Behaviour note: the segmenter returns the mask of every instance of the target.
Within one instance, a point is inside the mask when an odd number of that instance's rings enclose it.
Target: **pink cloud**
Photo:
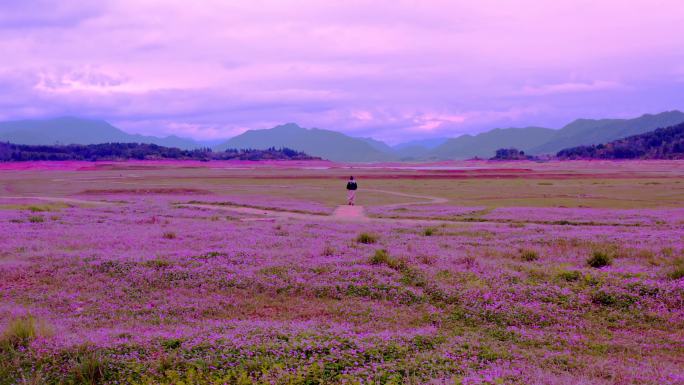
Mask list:
[[[352,117],[357,120],[364,122],[368,122],[373,120],[373,115],[370,111],[360,110],[355,110],[357,111],[352,111]]]
[[[287,121],[391,140],[432,135],[456,135],[501,125],[536,125],[559,126],[575,118],[622,116],[684,107],[677,94],[683,94],[681,37],[684,33],[684,9],[678,0],[591,1],[587,0],[520,0],[515,2],[450,0],[419,2],[381,0],[203,1],[191,6],[180,0],[111,0],[89,3],[67,0],[52,8],[48,0],[33,2],[10,0],[0,3],[0,52],[12,53],[0,63],[0,117],[15,118],[71,114],[110,119],[150,133],[172,133],[201,137],[229,135],[244,127],[261,128]]]
[[[546,95],[570,93],[577,93],[612,90],[626,88],[626,86],[618,82],[606,81],[595,81],[590,83],[571,82],[556,84],[550,84],[539,86],[526,86],[521,90],[520,94],[525,95]]]
[[[413,128],[418,131],[424,131],[428,132],[436,130],[442,127],[446,124],[454,124],[462,123],[466,121],[466,117],[459,115],[437,114],[421,114],[423,115],[416,116],[413,120],[417,125]]]

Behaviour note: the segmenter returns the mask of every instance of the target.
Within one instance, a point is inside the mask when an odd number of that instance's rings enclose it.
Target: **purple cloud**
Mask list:
[[[358,136],[372,136],[393,142],[420,137],[461,135],[500,126],[542,125],[556,127],[578,117],[623,117],[684,107],[680,95],[684,94],[681,41],[684,30],[684,8],[675,0],[646,1],[522,0],[510,3],[488,0],[475,2],[438,0],[423,3],[385,0],[317,1],[206,1],[190,6],[183,1],[111,0],[100,2],[11,0],[0,3],[0,52],[8,53],[0,64],[0,119],[73,115],[107,119],[127,130],[149,134],[172,134],[205,138],[228,137],[249,128],[264,128],[292,120],[306,126],[334,129]]]

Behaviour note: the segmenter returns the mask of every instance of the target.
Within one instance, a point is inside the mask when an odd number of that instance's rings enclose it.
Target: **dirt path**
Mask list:
[[[111,205],[111,202],[98,201],[78,199],[74,198],[59,197],[39,196],[0,196],[0,199],[31,199],[42,200],[52,202],[79,204],[94,205]]]
[[[433,224],[448,223],[448,221],[439,220],[419,219],[375,218],[368,217],[363,206],[340,205],[330,215],[305,213],[273,209],[266,209],[247,207],[237,205],[233,206],[208,204],[182,204],[178,207],[192,207],[206,209],[215,209],[257,216],[252,218],[245,218],[246,221],[266,220],[276,218],[284,218],[304,220],[311,220],[365,222],[385,222],[415,224]],[[381,206],[390,208],[425,204],[438,204],[448,202],[443,198],[403,193],[385,190],[369,189],[364,191],[379,192],[398,196],[422,199],[421,201],[386,205]],[[61,197],[37,196],[0,196],[0,198],[11,199],[33,199],[64,203],[94,205],[109,205],[113,203],[107,202]]]
[[[240,213],[261,216],[265,218],[251,218],[246,220],[263,220],[269,217],[276,218],[284,218],[318,220],[349,221],[356,222],[386,222],[416,224],[437,224],[446,223],[449,221],[438,220],[434,220],[383,218],[372,218],[367,216],[363,206],[359,206],[341,205],[336,208],[331,215],[324,215],[285,211],[283,210],[251,208],[237,205],[233,206],[204,204],[185,204],[180,207],[193,207],[209,209],[220,209]],[[397,196],[421,199],[421,201],[384,205],[380,207],[395,208],[414,205],[435,204],[442,204],[448,202],[448,199],[431,196],[426,196],[385,190],[373,189],[365,189],[364,191],[378,192]]]
[[[379,206],[386,208],[396,208],[400,207],[417,205],[434,204],[443,204],[448,202],[448,199],[438,197],[421,195],[411,194],[404,193],[386,190],[374,189],[364,189],[363,191],[379,192],[391,195],[420,199],[422,201],[401,203],[385,205]]]
[[[331,217],[338,220],[363,221],[368,221],[370,218],[366,214],[363,206],[340,205],[336,208]]]
[[[256,221],[273,220],[279,218],[320,221],[348,222],[365,223],[385,223],[415,225],[436,225],[452,223],[458,223],[458,221],[454,221],[430,219],[412,219],[368,217],[365,212],[363,206],[352,206],[344,205],[338,206],[331,215],[312,214],[274,210],[258,209],[239,206],[216,205],[206,204],[183,204],[178,207],[197,208],[215,210],[221,210],[236,213],[255,215],[257,217],[245,218],[241,219],[244,221]]]
[[[190,207],[206,209],[215,209],[244,214],[254,215],[258,218],[246,218],[247,221],[260,220],[271,218],[283,218],[309,220],[315,220],[352,221],[363,222],[371,220],[376,218],[370,218],[366,216],[363,206],[354,206],[342,205],[337,207],[332,214],[328,215],[322,214],[315,214],[278,210],[266,209],[262,209],[240,206],[204,204],[180,204],[179,207]]]

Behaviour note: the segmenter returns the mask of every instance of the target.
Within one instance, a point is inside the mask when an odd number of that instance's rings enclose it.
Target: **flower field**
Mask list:
[[[257,182],[220,186],[206,175],[190,182],[186,174],[174,182],[165,169],[138,178],[117,170],[104,172],[64,170],[54,177],[74,181],[67,186],[36,176],[37,170],[5,170],[1,178],[0,219],[0,384],[507,384],[684,384],[684,210],[675,204],[639,203],[630,208],[483,206],[481,202],[461,205],[448,195],[449,203],[422,206],[406,203],[406,211],[369,205],[367,220],[353,221],[328,217],[333,208],[327,195],[316,201],[295,197],[295,190],[280,198],[279,188],[267,191],[268,178],[252,194],[238,193]],[[329,182],[291,180],[305,195]],[[198,196],[168,186],[207,190]],[[239,210],[239,206],[264,208],[264,213]],[[681,177],[675,176],[670,193],[677,190]],[[112,184],[113,177],[123,178],[127,184]],[[152,182],[158,189],[139,193]],[[287,210],[298,214],[295,218],[281,215]],[[101,188],[102,194],[83,193]]]

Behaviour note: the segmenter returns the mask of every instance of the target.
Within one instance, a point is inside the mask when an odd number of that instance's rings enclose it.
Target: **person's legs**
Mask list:
[[[348,205],[354,205],[355,201],[355,190],[349,190],[348,193]]]

